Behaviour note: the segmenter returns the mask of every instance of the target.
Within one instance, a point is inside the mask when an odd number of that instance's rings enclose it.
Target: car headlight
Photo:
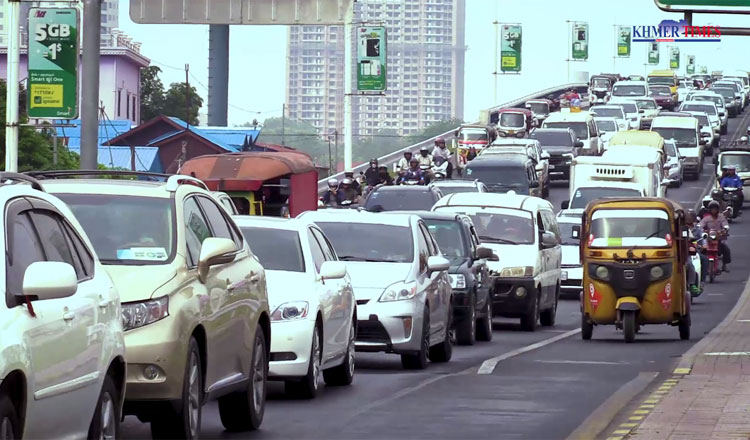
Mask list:
[[[305,301],[298,301],[294,302],[289,302],[281,304],[275,309],[271,315],[271,321],[288,321],[302,319],[307,317],[309,309],[309,303]]]
[[[650,275],[652,279],[657,279],[661,278],[664,274],[664,270],[659,266],[653,266],[650,271]]]
[[[516,267],[511,267],[503,268],[500,273],[500,277],[529,277],[533,276],[534,272],[534,267],[530,266],[520,266]]]
[[[384,292],[380,297],[379,302],[387,302],[405,300],[413,299],[416,295],[416,283],[408,283],[398,282],[386,288]]]
[[[168,309],[168,296],[164,296],[159,298],[145,301],[126,303],[122,303],[122,313],[121,317],[124,331],[126,331],[144,326],[158,321],[169,316]]]
[[[466,288],[466,280],[464,275],[462,274],[450,274],[450,279],[451,287],[454,289],[462,289]]]

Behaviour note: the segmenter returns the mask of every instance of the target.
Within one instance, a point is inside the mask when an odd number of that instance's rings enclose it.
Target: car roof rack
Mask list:
[[[121,176],[144,177],[154,181],[166,181],[171,176],[168,174],[123,170],[46,170],[44,171],[30,171],[23,174],[41,179],[57,179],[62,178],[85,177],[95,176],[99,177],[104,176]]]
[[[186,184],[196,186],[210,192],[211,191],[203,181],[195,177],[184,175],[172,175],[168,178],[166,187],[167,191],[173,192],[177,189],[179,185]]]
[[[45,191],[40,182],[32,176],[24,174],[12,172],[6,172],[2,171],[4,172],[0,172],[0,182],[4,183],[9,181],[14,182],[20,182],[29,183],[33,189],[44,192]]]

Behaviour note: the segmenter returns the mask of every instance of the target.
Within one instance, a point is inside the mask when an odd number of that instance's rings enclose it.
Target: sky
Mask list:
[[[615,71],[624,74],[644,74],[658,66],[645,66],[647,43],[633,43],[630,58],[613,58],[615,51],[614,26],[656,25],[663,19],[680,20],[681,14],[663,12],[656,7],[653,0],[635,0],[621,1],[603,0],[466,0],[466,43],[468,47],[465,66],[465,120],[477,120],[481,110],[574,79],[581,72],[592,74]],[[233,26],[230,31],[229,125],[237,125],[250,121],[280,116],[285,96],[285,65],[287,34],[285,26]],[[185,80],[184,64],[190,64],[190,80],[204,99],[205,112],[208,79],[208,25],[149,25],[135,24],[130,20],[128,0],[122,0],[120,6],[120,29],[142,44],[141,52],[163,70],[161,77],[165,85]],[[749,37],[725,36],[717,43],[677,43],[682,55],[680,71],[684,73],[685,55],[695,55],[697,66],[706,65],[709,71],[715,70],[750,69]],[[515,75],[493,75],[495,59],[495,21],[502,23],[519,23],[523,26],[522,73]],[[569,26],[568,20],[589,22],[589,61],[567,63]],[[695,14],[693,25],[750,26],[750,16]],[[661,48],[659,68],[666,68],[669,56],[664,43]]]

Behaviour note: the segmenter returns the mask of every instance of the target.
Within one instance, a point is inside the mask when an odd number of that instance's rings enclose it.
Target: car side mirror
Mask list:
[[[450,265],[449,261],[445,258],[441,256],[430,256],[427,261],[427,269],[430,274],[434,272],[444,271],[449,269]]]
[[[550,154],[547,152],[545,151],[541,153],[541,159],[546,160],[550,159]]]
[[[578,148],[582,148],[584,145],[582,141],[578,140],[574,143],[574,147]]]
[[[564,210],[569,209],[570,201],[568,200],[566,200],[561,202],[561,209]]]
[[[546,231],[542,233],[542,246],[544,249],[548,249],[557,246],[558,242],[556,237],[554,233]]]
[[[490,261],[499,261],[498,256],[494,253],[492,249],[479,246],[476,250],[476,259],[484,259]]]
[[[580,237],[581,231],[581,226],[577,225],[574,225],[572,228],[572,238],[577,239],[581,238]]]
[[[661,180],[660,185],[663,186],[669,186],[671,182],[670,181],[669,179],[665,178]]]
[[[320,273],[318,276],[319,281],[331,280],[344,278],[347,273],[346,263],[339,261],[325,261],[321,266]]]
[[[23,294],[33,299],[40,300],[63,298],[71,296],[76,293],[78,285],[78,280],[74,268],[70,264],[62,262],[44,261],[35,262],[28,266],[24,274],[22,289]]]
[[[198,274],[200,282],[205,283],[210,267],[216,265],[225,264],[234,261],[238,251],[235,246],[235,243],[231,240],[226,238],[210,237],[203,241],[199,258],[198,267]]]
[[[529,183],[529,187],[530,189],[534,189],[539,187],[539,183],[538,181],[534,181]]]

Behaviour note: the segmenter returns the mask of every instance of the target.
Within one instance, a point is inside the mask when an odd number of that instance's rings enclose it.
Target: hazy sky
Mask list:
[[[612,60],[615,50],[614,25],[656,25],[663,19],[679,20],[681,15],[659,11],[652,0],[603,1],[599,0],[541,0],[534,2],[523,0],[466,0],[466,41],[468,48],[466,59],[465,120],[476,120],[481,109],[551,86],[566,82],[568,78],[568,20],[589,22],[589,62],[570,62],[570,75],[573,80],[577,71],[595,73],[616,71],[625,74],[643,74],[654,67],[645,65],[647,43],[633,43],[631,57]],[[233,26],[230,32],[229,124],[239,124],[256,118],[260,121],[268,117],[279,116],[285,96],[286,27],[281,26]],[[128,0],[122,0],[120,7],[120,28],[142,44],[142,53],[163,69],[162,79],[165,84],[184,80],[184,64],[190,63],[191,80],[205,99],[207,93],[208,39],[208,25],[140,25],[130,21]],[[679,71],[684,72],[687,54],[695,55],[697,66],[706,65],[711,70],[750,69],[749,51],[750,37],[735,37],[725,36],[720,43],[679,43],[682,57]],[[523,24],[522,71],[521,75],[501,75],[497,77],[498,84],[497,101],[493,98],[495,31],[494,20],[506,23],[519,23]],[[750,26],[750,16],[710,15],[695,15],[694,25]],[[664,42],[660,55],[661,67],[666,69],[669,56]]]

